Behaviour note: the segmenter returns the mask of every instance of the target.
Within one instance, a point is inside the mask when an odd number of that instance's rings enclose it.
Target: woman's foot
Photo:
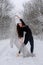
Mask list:
[[[21,55],[18,53],[15,55],[18,57]]]

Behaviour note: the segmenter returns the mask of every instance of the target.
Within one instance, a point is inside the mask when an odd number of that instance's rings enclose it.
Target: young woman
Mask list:
[[[18,54],[20,54],[25,45],[29,42],[28,41],[30,42],[30,47],[31,45],[30,49],[31,53],[33,53],[34,47],[34,42],[31,30],[28,25],[26,25],[22,19],[21,20],[19,16],[17,16],[19,19],[21,23],[18,23],[17,26],[17,30],[18,36],[19,38],[23,38],[24,32],[26,32],[25,35],[24,44],[23,42],[19,50]]]

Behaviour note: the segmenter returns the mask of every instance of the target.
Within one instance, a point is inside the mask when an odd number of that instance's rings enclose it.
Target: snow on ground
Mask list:
[[[0,43],[0,65],[43,65],[43,39],[42,41],[38,39],[36,40],[35,38],[34,43],[34,47],[35,45],[34,50],[35,56],[33,57],[29,57],[23,58],[22,56],[20,57],[16,57],[16,54],[18,50],[14,44],[14,47],[12,48],[10,48],[10,39],[5,39],[7,40],[1,40]]]

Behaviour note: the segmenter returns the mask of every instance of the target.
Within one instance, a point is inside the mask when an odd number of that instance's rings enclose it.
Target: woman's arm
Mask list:
[[[20,19],[21,18],[17,15],[14,16]]]

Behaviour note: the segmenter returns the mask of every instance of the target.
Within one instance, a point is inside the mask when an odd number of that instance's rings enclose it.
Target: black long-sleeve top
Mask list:
[[[23,37],[24,32],[26,32],[26,33],[29,37],[32,36],[32,33],[30,29],[26,24],[24,27],[22,27],[18,26],[18,37],[21,37],[19,38]]]
[[[26,33],[29,37],[33,35],[32,34],[31,30],[27,24],[26,26],[24,22],[21,18],[20,20],[23,24],[25,26],[21,27],[18,25],[17,26],[18,37],[21,37],[19,38],[23,37],[25,31]]]

